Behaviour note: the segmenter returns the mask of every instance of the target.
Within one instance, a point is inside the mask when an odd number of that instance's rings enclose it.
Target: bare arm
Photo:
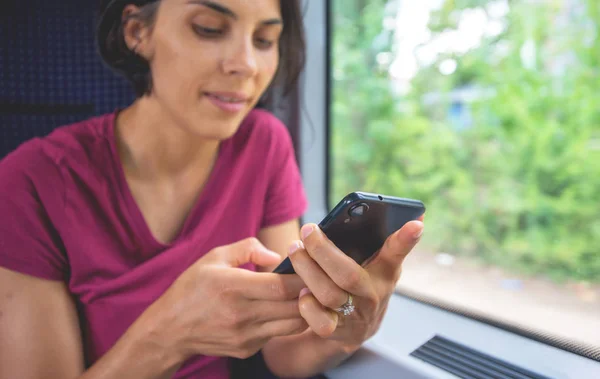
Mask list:
[[[0,379],[18,378],[23,379],[108,378],[134,377],[139,378],[169,378],[175,372],[176,367],[172,360],[157,353],[163,349],[148,342],[142,343],[142,333],[133,328],[119,341],[116,346],[84,374],[84,362],[79,323],[75,305],[64,283],[36,278],[0,268]]]
[[[108,352],[85,372],[80,331],[76,309],[66,286],[62,283],[39,279],[0,268],[0,379],[76,379],[108,379],[121,378],[154,379],[170,378],[186,359],[199,355],[246,358],[256,353],[274,336],[294,335],[306,330],[307,324],[298,312],[297,301],[303,282],[295,275],[285,277],[274,274],[259,274],[236,268],[248,262],[263,267],[271,267],[279,261],[278,254],[269,251],[255,239],[246,239],[233,244],[213,249],[183,272],[166,292],[147,308]]]
[[[177,351],[159,330],[163,316],[159,304],[154,304],[138,319],[106,354],[86,372],[85,368],[79,322],[74,302],[64,283],[37,278],[0,268],[0,379],[19,378],[25,379],[56,378],[102,379],[129,377],[155,379],[170,378],[178,369],[182,359],[169,352]],[[269,344],[271,348],[265,349],[267,363],[279,360],[278,350],[288,356],[301,344],[295,342],[314,342],[314,348],[309,351],[320,353],[305,355],[308,350],[296,351],[305,370],[307,361],[313,363],[313,371],[338,360],[339,349],[321,344],[309,330],[301,336],[274,338]],[[299,233],[298,222],[294,221],[264,230],[259,237],[275,251],[286,257],[288,242],[297,239]],[[276,265],[264,266],[264,271],[271,271]],[[326,361],[327,352],[333,353]]]
[[[46,281],[0,268],[0,379],[17,378],[27,379],[48,378],[75,378],[82,372],[84,366],[78,317],[73,303],[65,285],[60,282]]]

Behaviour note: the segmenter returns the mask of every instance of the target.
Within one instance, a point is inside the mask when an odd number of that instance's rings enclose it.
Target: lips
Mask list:
[[[219,100],[227,102],[234,103],[244,102],[245,100],[241,98],[232,97],[215,95],[209,94],[209,96],[211,96]]]
[[[233,113],[239,112],[244,109],[249,101],[248,97],[241,93],[210,92],[204,93],[214,106],[226,112]]]

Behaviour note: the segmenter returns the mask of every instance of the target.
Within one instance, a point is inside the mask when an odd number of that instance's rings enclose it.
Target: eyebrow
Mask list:
[[[213,10],[229,17],[235,20],[239,17],[231,10],[224,6],[214,1],[206,0],[188,0],[188,4],[194,4],[204,6]],[[261,22],[261,24],[268,25],[279,25],[284,23],[280,18],[272,18]]]

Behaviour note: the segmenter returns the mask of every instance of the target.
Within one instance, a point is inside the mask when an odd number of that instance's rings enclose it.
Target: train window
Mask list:
[[[600,346],[600,247],[600,80],[600,50],[596,39],[600,25],[600,4],[595,0],[548,1],[468,0],[401,1],[397,0],[331,0],[331,30],[330,177],[328,198],[330,206],[350,191],[361,190],[423,200],[427,207],[425,236],[415,252],[407,260],[398,289],[461,306],[510,324],[564,339]]]

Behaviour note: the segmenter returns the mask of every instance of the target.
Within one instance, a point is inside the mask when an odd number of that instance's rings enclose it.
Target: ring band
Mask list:
[[[337,311],[335,312],[341,313],[345,316],[348,316],[354,312],[355,308],[353,304],[353,299],[352,295],[348,293],[348,298],[347,302],[340,307],[334,310]]]

